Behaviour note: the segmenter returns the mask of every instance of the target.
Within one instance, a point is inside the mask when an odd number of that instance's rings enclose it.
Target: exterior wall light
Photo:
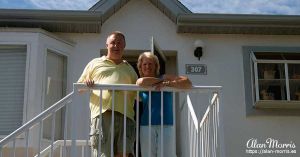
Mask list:
[[[194,44],[195,49],[194,52],[194,56],[198,58],[199,61],[202,56],[203,54],[204,43],[200,40],[196,40]]]

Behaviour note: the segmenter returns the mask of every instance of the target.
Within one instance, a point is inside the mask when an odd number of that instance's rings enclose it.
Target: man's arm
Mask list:
[[[90,74],[93,69],[94,61],[97,59],[94,59],[92,60],[87,64],[82,73],[80,77],[77,82],[78,83],[84,83],[90,88],[94,86],[94,81],[95,80],[91,79]],[[78,91],[79,93],[83,93],[89,90],[85,89],[79,89]]]

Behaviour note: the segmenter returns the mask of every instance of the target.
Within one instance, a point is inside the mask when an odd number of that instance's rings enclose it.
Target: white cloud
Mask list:
[[[61,10],[87,10],[95,4],[98,0],[27,0],[31,3],[38,8],[42,9]]]
[[[298,0],[208,0],[210,1],[204,0],[180,0],[183,4],[187,6],[191,11],[199,13],[227,13],[250,14],[276,14],[299,15],[300,13],[300,1]]]

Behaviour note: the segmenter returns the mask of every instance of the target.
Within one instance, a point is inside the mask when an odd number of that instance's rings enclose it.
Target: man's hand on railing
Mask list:
[[[92,88],[93,87],[95,83],[94,84],[94,80],[88,80],[84,83],[90,88]]]
[[[90,80],[90,79],[86,81],[85,80],[85,84],[90,88],[94,87],[95,83],[94,80]],[[78,89],[79,93],[82,93],[88,90],[86,89],[79,89],[79,91]]]

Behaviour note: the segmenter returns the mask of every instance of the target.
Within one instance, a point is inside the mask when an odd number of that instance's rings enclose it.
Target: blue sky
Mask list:
[[[183,4],[193,12],[198,13],[223,13],[246,14],[270,14],[293,15],[300,15],[300,0],[180,0],[182,4]],[[95,4],[99,0],[0,0],[0,8],[5,8],[28,9],[40,9],[63,10],[86,10]]]

